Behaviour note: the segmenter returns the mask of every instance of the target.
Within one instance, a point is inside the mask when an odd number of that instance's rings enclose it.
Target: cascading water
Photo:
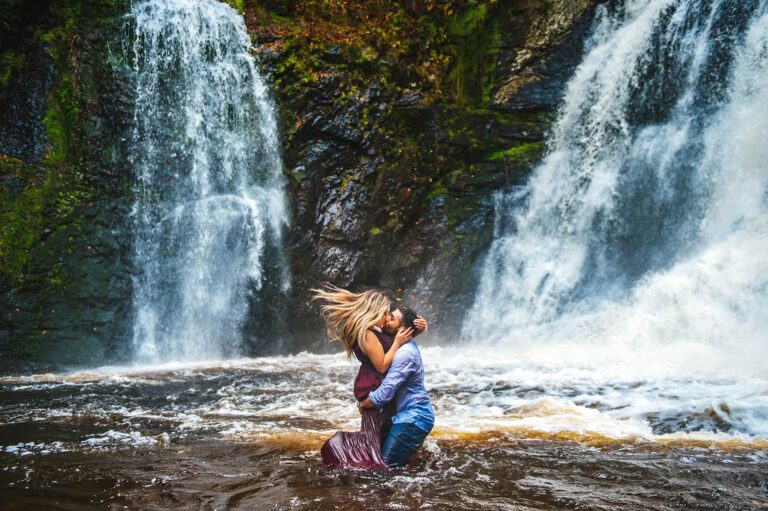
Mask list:
[[[134,343],[138,361],[188,360],[239,355],[242,345],[243,327],[267,286],[283,291],[288,284],[279,257],[280,234],[286,217],[281,182],[281,167],[274,110],[250,52],[251,42],[242,18],[233,8],[214,0],[141,0],[133,4],[127,17],[128,57],[135,71],[135,113],[133,121],[132,160],[136,174],[134,211]]]
[[[711,370],[720,375],[743,373],[766,376],[768,289],[768,57],[768,3],[764,0],[632,0],[599,8],[594,31],[583,60],[569,84],[545,157],[525,188],[499,195],[496,210],[496,237],[483,268],[476,301],[465,319],[464,339],[501,341],[543,363],[573,363],[652,372],[660,367],[689,371]]]

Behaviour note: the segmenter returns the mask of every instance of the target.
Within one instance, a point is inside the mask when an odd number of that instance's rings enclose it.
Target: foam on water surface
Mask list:
[[[760,449],[768,448],[768,381],[759,377],[743,379],[689,377],[671,373],[657,373],[651,378],[598,366],[540,365],[522,355],[493,348],[427,347],[423,350],[428,388],[437,412],[436,437],[466,439],[500,435],[510,438],[542,438],[590,443],[623,442],[658,444],[693,444]],[[359,417],[350,389],[357,367],[342,355],[318,355],[305,353],[293,356],[244,359],[205,363],[103,368],[63,374],[34,375],[2,379],[3,392],[17,403],[5,408],[0,419],[5,423],[28,421],[83,421],[108,424],[109,430],[80,441],[74,448],[127,444],[144,445],[159,441],[165,433],[172,438],[201,434],[239,441],[303,437],[313,446],[336,430],[359,428]],[[109,436],[108,431],[121,431],[124,436]],[[45,395],[45,408],[35,403]]]

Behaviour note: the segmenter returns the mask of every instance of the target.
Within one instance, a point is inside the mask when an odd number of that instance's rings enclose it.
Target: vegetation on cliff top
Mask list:
[[[418,88],[423,103],[441,101],[481,106],[492,84],[491,73],[500,36],[495,14],[498,7],[497,0],[409,1],[392,1],[310,0],[298,3],[267,1],[246,2],[244,10],[249,26],[255,27],[262,44],[262,50],[288,52],[289,56],[280,63],[276,83],[282,87],[294,88],[319,79],[331,72],[329,62],[336,68],[342,66],[350,77],[361,79],[374,73],[383,84],[399,88]]]

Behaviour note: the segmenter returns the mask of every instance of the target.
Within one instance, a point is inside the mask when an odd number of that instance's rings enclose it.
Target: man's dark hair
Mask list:
[[[394,310],[400,310],[402,317],[401,326],[407,328],[411,328],[415,329],[414,321],[417,317],[417,313],[409,307],[402,305],[396,305],[392,310],[394,313]]]

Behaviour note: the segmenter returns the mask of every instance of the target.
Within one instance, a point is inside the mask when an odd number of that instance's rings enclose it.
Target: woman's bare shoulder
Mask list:
[[[362,342],[359,343],[360,347],[365,354],[366,351],[366,347],[369,343],[378,342],[378,339],[375,333],[372,329],[365,330],[365,333]]]

